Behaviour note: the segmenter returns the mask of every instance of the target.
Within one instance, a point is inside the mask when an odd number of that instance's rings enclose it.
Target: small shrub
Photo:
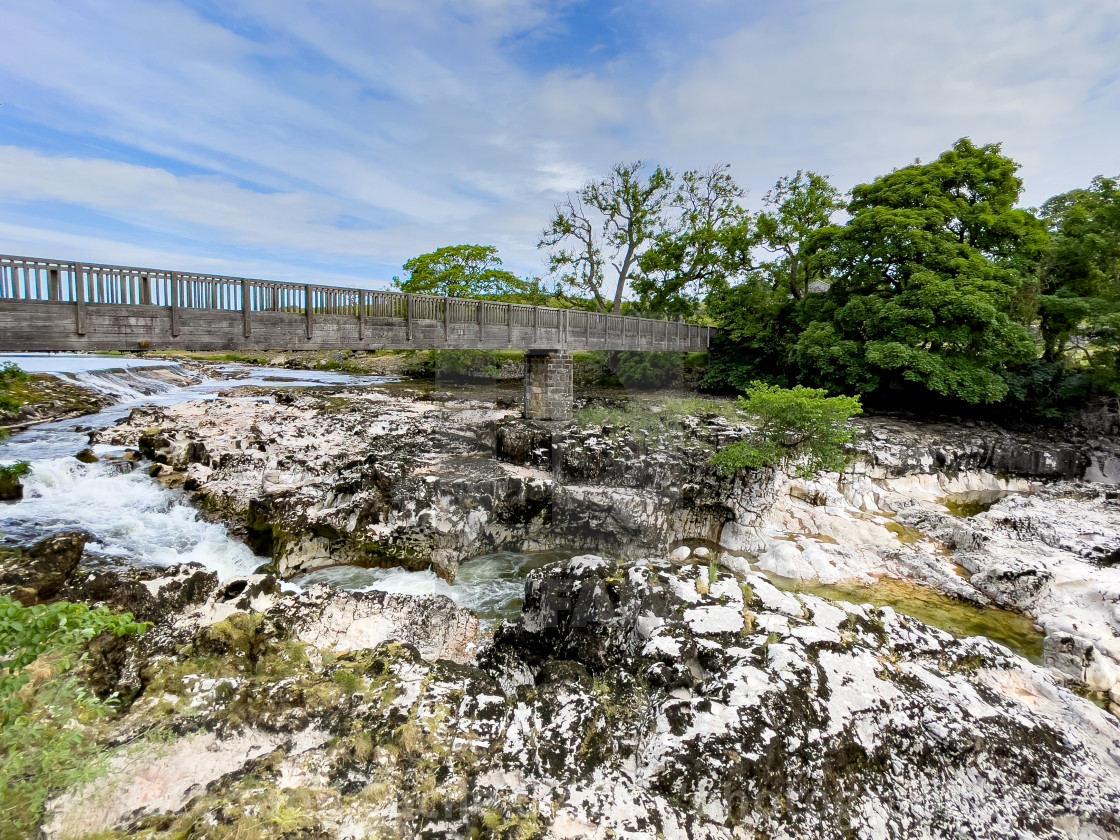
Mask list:
[[[11,392],[13,385],[28,381],[29,375],[12,362],[0,363],[0,412],[14,414],[19,411],[23,403],[15,396]]]
[[[148,627],[127,614],[114,614],[105,608],[91,609],[84,605],[63,602],[27,608],[7,597],[0,597],[0,817],[0,840],[31,837],[41,820],[43,806],[52,793],[96,776],[101,770],[100,752],[86,727],[112,712],[112,704],[99,699],[68,672],[79,659],[87,642],[106,631],[121,636],[142,633]]]
[[[829,398],[824,390],[799,387],[788,389],[756,382],[740,401],[740,409],[753,425],[746,438],[721,450],[712,460],[722,474],[729,475],[746,468],[793,467],[799,476],[809,478],[822,471],[843,471],[851,463],[844,447],[855,440],[855,430],[848,424],[851,418],[863,412],[859,399],[843,396]]]

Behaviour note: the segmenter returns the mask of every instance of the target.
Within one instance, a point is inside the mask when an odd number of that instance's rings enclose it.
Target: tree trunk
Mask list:
[[[632,263],[635,249],[633,245],[629,245],[621,267],[619,269],[619,276],[614,297],[612,313],[616,314],[620,314],[621,310],[623,294],[630,267]]]

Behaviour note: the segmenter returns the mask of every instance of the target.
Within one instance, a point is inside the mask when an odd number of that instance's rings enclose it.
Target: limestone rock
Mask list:
[[[226,585],[194,613],[149,632],[143,691],[116,725],[118,743],[157,720],[180,733],[169,745],[156,741],[110,754],[106,777],[55,799],[45,835],[146,832],[153,840],[205,835],[207,825],[271,836],[392,837],[462,838],[496,825],[543,840],[586,837],[830,840],[851,837],[1120,837],[1120,721],[1056,684],[1049,674],[984,639],[957,639],[888,610],[779,593],[759,575],[735,576],[658,559],[624,564],[587,554],[530,574],[522,619],[501,629],[477,665],[424,659],[409,645],[384,641],[372,649],[335,647],[346,626],[329,617],[322,636],[300,636],[336,597],[327,593],[281,594],[262,576]],[[410,610],[396,596],[377,601],[377,609]],[[442,609],[429,599],[414,599],[413,613]],[[285,813],[284,828],[259,815]],[[343,611],[364,621],[363,606]]]

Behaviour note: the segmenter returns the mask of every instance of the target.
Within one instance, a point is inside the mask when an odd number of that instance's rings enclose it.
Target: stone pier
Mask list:
[[[530,351],[526,356],[525,381],[525,400],[524,415],[525,419],[560,421],[571,420],[573,415],[573,358],[569,352],[551,351]]]

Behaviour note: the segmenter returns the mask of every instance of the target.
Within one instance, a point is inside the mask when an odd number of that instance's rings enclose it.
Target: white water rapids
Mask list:
[[[162,567],[194,561],[226,578],[250,574],[267,561],[230,536],[226,527],[202,520],[181,491],[169,489],[148,475],[144,464],[129,472],[130,463],[113,458],[86,465],[73,456],[88,445],[87,430],[109,426],[141,404],[169,405],[191,400],[216,398],[218,392],[241,386],[304,385],[376,385],[390,378],[230,365],[220,367],[221,375],[236,379],[207,379],[165,361],[70,354],[0,356],[0,365],[10,360],[29,372],[51,373],[119,401],[97,414],[33,427],[0,441],[0,465],[28,460],[32,470],[24,479],[24,499],[17,502],[0,502],[0,533],[8,543],[29,543],[64,530],[83,530],[93,535],[86,552],[113,562]],[[298,587],[320,582],[351,591],[381,590],[406,594],[444,594],[486,618],[498,618],[519,604],[526,571],[560,555],[550,553],[524,554],[501,552],[465,562],[456,581],[450,585],[431,572],[335,567],[302,575],[293,582]],[[98,456],[122,453],[112,447],[93,447]]]

